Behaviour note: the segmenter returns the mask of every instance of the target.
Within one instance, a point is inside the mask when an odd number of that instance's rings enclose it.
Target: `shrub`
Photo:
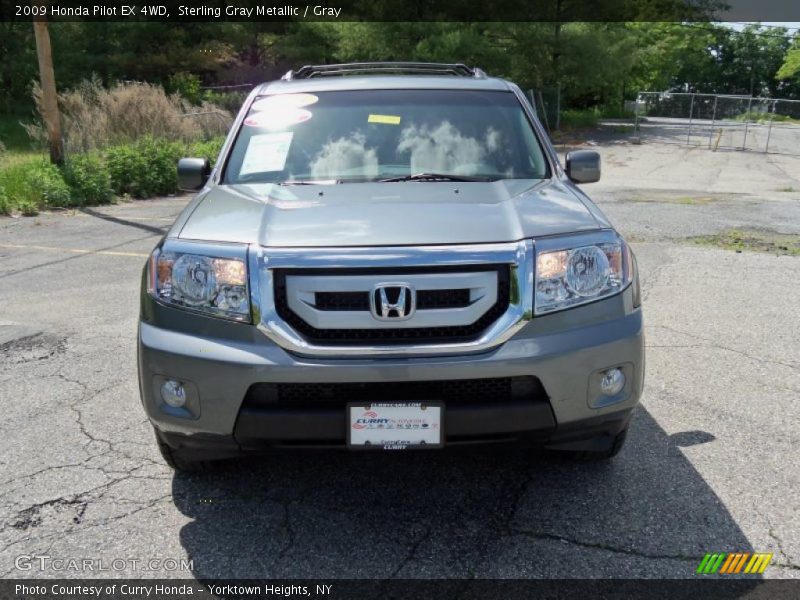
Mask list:
[[[119,195],[128,194],[137,198],[145,198],[177,192],[177,178],[176,165],[179,158],[184,155],[185,148],[184,144],[147,136],[133,143],[115,146],[106,150],[106,162],[113,191]]]
[[[65,207],[71,204],[70,190],[65,182],[59,169],[42,156],[9,166],[0,173],[0,186],[5,189],[5,194],[10,205],[25,209],[26,214],[37,209],[45,207]]]
[[[205,139],[225,133],[232,122],[231,114],[204,100],[196,107],[176,94],[168,95],[160,86],[143,83],[120,83],[106,90],[98,78],[83,82],[76,88],[58,96],[62,115],[62,128],[68,153],[78,153],[134,141],[144,136],[180,140],[187,142]],[[41,123],[24,125],[31,138],[44,144],[47,135]],[[35,83],[33,90],[34,99],[41,112],[41,88]]]
[[[11,204],[5,191],[4,187],[0,186],[0,214],[4,214],[7,215],[11,213]]]
[[[25,216],[35,216],[39,214],[39,206],[34,202],[30,200],[25,200],[20,202],[18,207],[21,213]]]
[[[69,188],[63,178],[62,174],[56,166],[46,161],[42,161],[31,168],[27,173],[27,182],[33,192],[30,200],[39,207],[65,207],[71,205],[71,196]]]
[[[561,112],[560,126],[564,129],[579,129],[596,127],[598,122],[598,115],[593,109],[586,109],[584,110],[565,110]]]
[[[176,93],[195,105],[199,102],[201,93],[200,84],[200,78],[196,75],[182,71],[174,74],[169,77],[166,87],[170,93]]]
[[[95,154],[82,154],[68,157],[68,161],[62,171],[65,181],[71,190],[71,199],[73,204],[102,204],[110,202],[113,197],[110,174],[103,158]]]
[[[212,166],[214,165],[223,145],[225,138],[223,135],[204,142],[196,142],[189,145],[184,155],[187,156],[205,158],[209,159]]]

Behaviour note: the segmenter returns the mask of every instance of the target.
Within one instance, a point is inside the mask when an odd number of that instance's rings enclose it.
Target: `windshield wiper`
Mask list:
[[[466,182],[482,182],[495,181],[496,179],[485,177],[464,176],[451,174],[429,173],[418,173],[414,174],[382,179],[378,180],[380,182],[392,182],[415,181],[443,181]]]

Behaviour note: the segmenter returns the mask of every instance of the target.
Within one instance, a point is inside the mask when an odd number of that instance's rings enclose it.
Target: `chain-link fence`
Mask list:
[[[634,136],[640,141],[681,144],[707,147],[711,149],[745,150],[792,155],[800,155],[800,101],[745,96],[658,92],[641,92],[636,100]]]

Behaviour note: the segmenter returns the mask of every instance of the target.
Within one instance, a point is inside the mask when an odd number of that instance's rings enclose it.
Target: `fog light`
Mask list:
[[[614,368],[604,371],[600,384],[600,387],[603,394],[607,396],[614,396],[621,392],[625,384],[625,377],[622,371],[618,368]]]
[[[177,408],[183,407],[186,401],[186,394],[183,385],[179,382],[172,380],[167,380],[161,387],[161,396],[165,403],[172,407]]]

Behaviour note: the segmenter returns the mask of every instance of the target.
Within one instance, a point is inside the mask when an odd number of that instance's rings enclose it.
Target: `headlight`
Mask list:
[[[157,300],[167,304],[207,313],[211,315],[243,321],[249,321],[250,311],[246,264],[242,258],[221,258],[188,253],[161,251],[156,249],[150,259],[148,293]]]
[[[571,249],[537,253],[535,279],[535,314],[543,314],[586,303],[615,294],[625,288],[631,279],[631,259],[627,245],[622,240],[612,243],[603,243],[578,247]]]

